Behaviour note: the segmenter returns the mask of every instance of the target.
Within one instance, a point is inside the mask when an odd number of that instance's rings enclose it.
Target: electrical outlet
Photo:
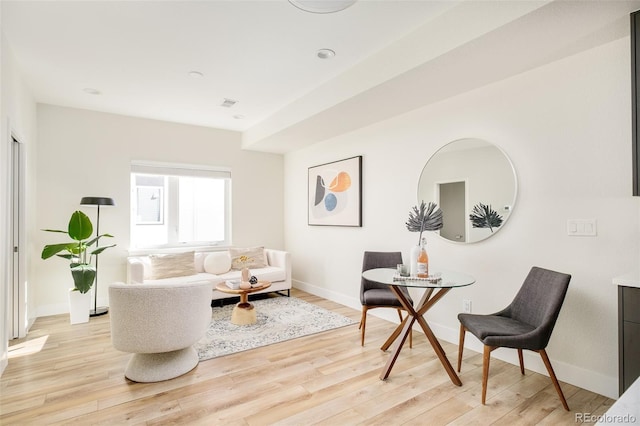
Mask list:
[[[472,304],[471,300],[467,299],[463,299],[463,312],[466,313],[471,313],[472,309]]]

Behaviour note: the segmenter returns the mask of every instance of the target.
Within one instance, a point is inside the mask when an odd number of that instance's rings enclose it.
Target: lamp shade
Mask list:
[[[83,197],[81,200],[80,204],[83,205],[105,205],[114,206],[115,204],[114,200],[112,198],[104,197]]]

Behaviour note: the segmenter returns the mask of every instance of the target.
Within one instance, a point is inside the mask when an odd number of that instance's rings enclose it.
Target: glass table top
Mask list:
[[[362,277],[368,280],[383,284],[406,287],[425,288],[444,288],[463,287],[475,283],[475,277],[464,273],[446,270],[432,270],[428,279],[413,279],[410,277],[399,277],[395,268],[377,268],[368,270],[362,273]]]

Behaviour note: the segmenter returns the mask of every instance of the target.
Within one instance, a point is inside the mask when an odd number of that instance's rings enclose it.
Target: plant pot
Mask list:
[[[89,317],[91,302],[91,292],[83,293],[76,291],[73,288],[69,290],[69,300],[70,322],[72,324],[86,323],[89,321]]]

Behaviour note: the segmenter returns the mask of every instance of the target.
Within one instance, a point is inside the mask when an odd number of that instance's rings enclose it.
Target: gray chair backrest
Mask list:
[[[566,295],[571,277],[570,275],[533,266],[519,291],[512,302],[503,312],[508,316],[519,321],[541,329],[542,347],[546,347]]]
[[[372,269],[379,268],[396,268],[397,265],[403,263],[401,252],[378,252],[364,251],[362,272]],[[360,293],[361,301],[364,305],[363,293],[367,290],[377,288],[385,289],[389,287],[386,285],[377,283],[361,278],[361,286]]]

